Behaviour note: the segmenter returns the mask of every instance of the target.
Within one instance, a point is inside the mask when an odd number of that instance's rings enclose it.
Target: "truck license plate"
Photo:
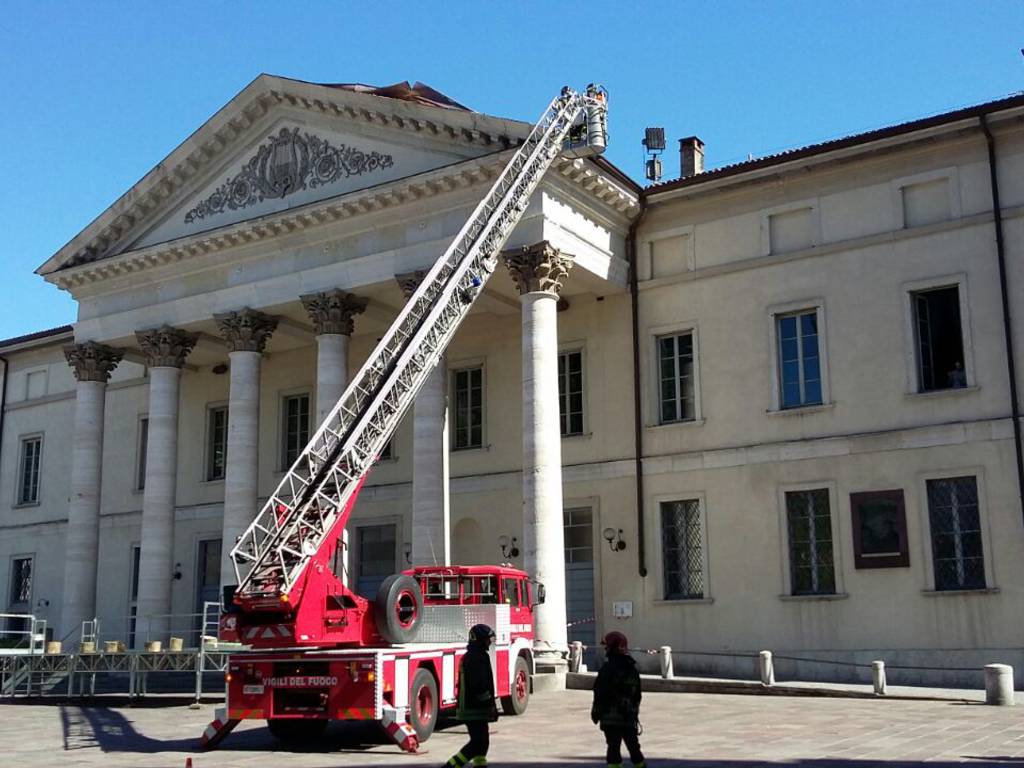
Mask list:
[[[262,695],[265,689],[263,684],[258,685],[243,685],[243,695]]]

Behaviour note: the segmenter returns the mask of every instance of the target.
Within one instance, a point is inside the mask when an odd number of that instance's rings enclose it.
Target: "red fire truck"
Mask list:
[[[496,267],[498,255],[549,167],[559,157],[582,158],[603,152],[606,141],[607,92],[593,84],[581,94],[566,88],[553,100],[448,248],[425,276],[396,319],[231,551],[237,587],[226,591],[220,634],[250,647],[229,658],[226,705],[203,735],[202,746],[213,747],[242,719],[266,719],[272,732],[284,740],[303,740],[322,731],[331,719],[379,721],[400,747],[413,752],[433,731],[439,712],[456,705],[459,664],[471,626],[482,623],[493,627],[497,639],[491,650],[495,689],[506,713],[521,714],[528,704],[532,668],[533,610],[544,598],[543,587],[511,566],[419,567],[387,578],[372,602],[347,587],[344,530],[365,478]]]

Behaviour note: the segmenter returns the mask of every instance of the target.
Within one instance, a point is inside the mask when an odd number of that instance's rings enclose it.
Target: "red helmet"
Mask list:
[[[625,653],[628,649],[628,639],[624,634],[618,631],[611,631],[606,634],[602,640],[602,644],[606,649],[609,654],[616,653]]]

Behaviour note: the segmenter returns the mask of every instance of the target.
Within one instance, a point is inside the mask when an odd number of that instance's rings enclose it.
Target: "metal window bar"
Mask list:
[[[324,540],[354,490],[355,482],[365,473],[431,371],[481,287],[496,267],[498,252],[528,204],[530,195],[561,150],[562,140],[574,119],[586,110],[604,111],[604,100],[566,90],[549,107],[442,257],[435,263],[395,321],[270,498],[231,551],[240,594],[271,596],[289,590]]]
[[[931,480],[927,481],[927,491],[931,532],[935,588],[939,590],[962,589],[984,589],[986,584],[976,477],[971,476]]]
[[[664,598],[669,599],[695,599],[704,597],[703,549],[700,514],[700,502],[695,499],[666,502],[661,503],[663,560],[664,564]]]
[[[827,489],[816,489],[807,491],[787,492],[786,499],[790,562],[791,590],[792,594],[832,594],[835,590],[835,579],[830,509]]]

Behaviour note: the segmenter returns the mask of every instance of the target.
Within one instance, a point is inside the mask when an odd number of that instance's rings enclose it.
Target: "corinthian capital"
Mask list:
[[[219,330],[227,345],[229,352],[240,351],[251,351],[263,353],[267,342],[277,326],[277,319],[264,313],[249,308],[245,308],[241,310],[213,315]]]
[[[418,287],[426,275],[426,270],[416,270],[416,271],[398,274],[394,276],[407,301]]]
[[[504,260],[521,295],[536,292],[543,292],[558,296],[562,286],[562,282],[573,265],[572,257],[561,253],[546,240],[534,245],[504,252]]]
[[[68,346],[64,348],[65,357],[72,368],[76,379],[81,382],[88,381],[106,383],[109,379],[111,374],[123,357],[123,350],[90,341]]]
[[[328,291],[300,296],[300,300],[313,322],[316,335],[331,334],[352,335],[354,331],[354,316],[363,312],[366,308],[368,300],[343,291],[339,289],[333,289]]]
[[[185,359],[194,347],[198,338],[196,334],[172,327],[167,324],[159,328],[136,332],[136,338],[142,350],[147,355],[147,362],[150,367],[169,367],[180,368],[184,365]]]

